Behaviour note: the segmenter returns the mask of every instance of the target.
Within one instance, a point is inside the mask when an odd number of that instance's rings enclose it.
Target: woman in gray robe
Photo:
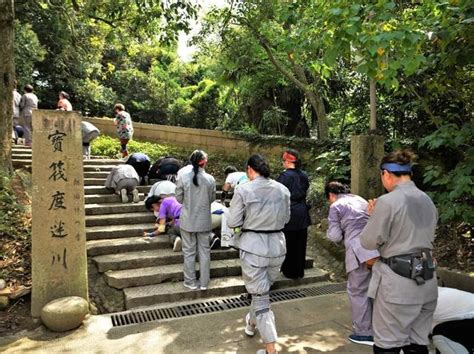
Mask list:
[[[374,299],[373,313],[374,353],[399,353],[403,349],[404,353],[428,353],[429,334],[438,294],[436,277],[431,252],[433,245],[437,220],[437,210],[429,196],[417,188],[411,180],[411,166],[414,156],[411,152],[404,150],[390,153],[383,158],[380,166],[382,183],[389,193],[369,203],[368,211],[371,215],[360,237],[361,245],[367,249],[377,249],[381,256],[373,267],[373,272],[367,295]]]
[[[269,289],[278,276],[280,268],[285,258],[286,250],[285,238],[282,231],[285,225],[290,219],[290,192],[287,187],[269,178],[270,170],[267,161],[260,155],[252,155],[247,163],[247,172],[250,182],[239,185],[236,189],[230,205],[228,226],[232,228],[241,228],[241,235],[239,243],[242,274],[247,292],[252,296],[250,312],[246,316],[246,325],[245,332],[249,337],[254,335],[257,328],[266,347],[266,353],[274,353],[277,336],[275,321],[273,313],[270,308]]]
[[[199,286],[201,290],[206,290],[208,286],[210,275],[210,248],[209,239],[211,235],[212,226],[211,215],[211,203],[216,199],[216,187],[214,178],[204,171],[208,159],[206,153],[200,150],[195,150],[190,158],[193,168],[191,171],[185,174],[177,180],[176,191],[176,200],[182,204],[180,219],[180,225],[182,241],[182,250],[184,258],[184,281],[183,285],[191,290],[195,290]],[[199,285],[196,279],[196,273],[195,266],[197,253],[199,257],[200,273]]]

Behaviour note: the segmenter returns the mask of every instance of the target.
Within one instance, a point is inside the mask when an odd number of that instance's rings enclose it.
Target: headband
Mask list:
[[[283,156],[283,160],[293,163],[295,163],[297,161],[297,157],[287,152],[284,152]]]
[[[386,170],[390,172],[412,172],[412,168],[411,164],[405,164],[389,163],[385,163],[380,166],[381,171],[382,170]]]
[[[206,164],[207,160],[208,159],[203,159],[198,162],[198,166],[202,167],[203,166]]]

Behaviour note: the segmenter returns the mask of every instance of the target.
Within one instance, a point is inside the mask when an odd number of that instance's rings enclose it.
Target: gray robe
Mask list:
[[[183,205],[180,218],[180,225],[181,229],[190,232],[207,232],[212,230],[211,211],[211,203],[216,199],[216,188],[215,179],[200,167],[197,175],[199,187],[193,184],[194,171],[185,174],[177,180],[176,191],[176,200]]]
[[[274,315],[270,307],[269,289],[277,278],[286,253],[285,236],[281,230],[290,219],[290,192],[284,185],[270,179],[262,177],[258,177],[251,181],[237,186],[230,205],[229,218],[227,222],[230,228],[239,227],[256,231],[242,231],[239,247],[242,270],[242,275],[247,292],[252,295],[252,301],[248,317],[249,321],[248,325],[257,327],[264,343],[272,343],[278,340]],[[259,231],[276,231],[271,233],[260,233]]]
[[[131,165],[123,164],[114,167],[108,175],[105,183],[105,187],[111,189],[115,189],[116,192],[119,192],[120,190],[122,188],[126,188],[126,186],[121,186],[119,182],[126,180],[136,180],[136,183],[140,183],[139,182],[139,177],[135,169]],[[135,184],[133,188],[135,188],[136,184]],[[117,187],[122,187],[118,188]]]
[[[388,265],[378,261],[373,268],[373,272],[368,292],[369,297],[374,298],[373,325],[376,346],[387,348],[402,346],[411,343],[426,345],[437,297],[437,286],[436,275],[424,284],[418,286],[414,280],[403,277],[392,271]],[[410,254],[423,249],[432,249],[434,240],[437,221],[437,210],[430,198],[410,181],[398,184],[393,191],[378,198],[374,211],[360,237],[361,245],[367,249],[377,249],[382,257],[387,258],[398,255]]]

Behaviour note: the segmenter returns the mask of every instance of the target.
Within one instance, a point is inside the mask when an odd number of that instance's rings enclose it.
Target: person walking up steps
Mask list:
[[[25,140],[25,146],[31,147],[32,143],[32,110],[38,108],[38,98],[33,92],[33,86],[28,84],[24,88],[24,93],[20,101],[20,114],[21,126],[23,127]]]
[[[200,287],[201,291],[207,289],[210,277],[210,249],[209,240],[212,228],[211,213],[211,203],[216,199],[216,186],[214,178],[205,172],[205,168],[208,160],[207,154],[200,150],[195,150],[191,156],[192,171],[185,174],[177,180],[176,193],[176,198],[178,202],[182,204],[180,220],[180,224],[182,240],[182,249],[184,257],[184,281],[183,285],[187,288],[194,290]],[[195,266],[197,253],[199,257],[200,274],[199,285],[196,279],[196,271]]]
[[[269,289],[279,275],[280,269],[285,257],[286,249],[284,235],[282,231],[285,225],[290,219],[290,191],[284,185],[270,179],[270,168],[265,158],[260,155],[253,155],[248,159],[246,170],[250,181],[240,185],[236,189],[230,204],[228,226],[232,228],[240,228],[241,234],[239,242],[242,275],[247,292],[252,296],[250,311],[245,318],[246,324],[245,333],[249,336],[254,336],[257,328],[265,345],[265,350],[260,350],[256,353],[275,353],[275,344],[278,339],[274,315],[270,307]]]
[[[115,118],[114,122],[116,126],[116,129],[119,140],[120,140],[122,157],[128,156],[127,143],[132,139],[134,130],[133,129],[133,125],[131,117],[129,113],[125,111],[125,108],[123,104],[116,104],[114,107]]]

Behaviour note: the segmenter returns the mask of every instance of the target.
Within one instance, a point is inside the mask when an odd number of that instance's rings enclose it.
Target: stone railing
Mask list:
[[[188,128],[171,126],[133,122],[134,138],[155,143],[163,143],[177,145],[189,148],[190,150],[199,148],[209,152],[222,152],[227,154],[231,153],[236,155],[247,156],[257,151],[269,155],[279,155],[284,147],[280,145],[267,146],[255,145],[250,143],[244,139],[227,132],[203,129]],[[93,124],[104,134],[109,136],[116,137],[116,131],[113,119],[107,118],[85,117],[82,119]]]

